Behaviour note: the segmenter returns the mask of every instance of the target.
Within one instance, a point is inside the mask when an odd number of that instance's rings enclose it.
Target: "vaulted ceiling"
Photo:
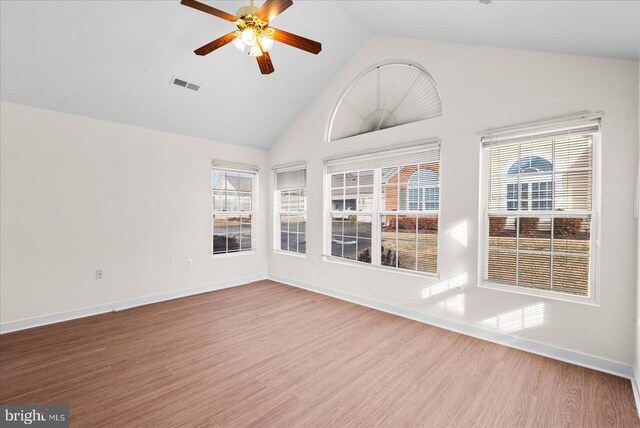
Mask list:
[[[144,1],[48,1],[0,1],[0,96],[2,100],[186,135],[265,149],[272,145],[364,43],[373,36],[393,36],[638,60],[640,48],[640,3],[636,1],[493,1],[490,5],[474,1],[297,1],[273,23],[278,27],[322,42],[323,50],[317,57],[278,43],[271,52],[276,72],[267,76],[260,75],[255,59],[241,54],[231,44],[203,58],[193,55],[194,49],[234,29],[233,24],[180,5],[178,0]],[[248,2],[228,1],[207,1],[213,6],[232,13]],[[195,92],[169,84],[173,76],[200,84],[200,91]]]

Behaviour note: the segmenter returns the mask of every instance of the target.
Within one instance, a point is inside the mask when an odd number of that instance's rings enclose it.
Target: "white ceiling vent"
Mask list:
[[[173,77],[171,80],[171,83],[176,85],[182,87],[193,90],[193,91],[197,91],[200,89],[200,85],[193,83],[177,78]]]
[[[420,67],[406,63],[393,63],[374,68],[355,80],[346,90],[337,104],[330,123],[328,135],[328,142],[423,120],[442,115],[442,106],[440,96],[435,83],[431,76]]]

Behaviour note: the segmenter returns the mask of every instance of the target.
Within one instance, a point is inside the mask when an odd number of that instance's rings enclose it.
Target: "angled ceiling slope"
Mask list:
[[[295,1],[295,6],[274,21],[277,26],[322,42],[323,52],[316,57],[284,45],[274,46],[274,55],[278,55],[278,72],[265,77],[255,72],[255,60],[228,45],[208,57],[197,57],[193,49],[229,31],[228,22],[191,11],[176,0],[138,1],[4,1],[0,2],[0,98],[5,101],[218,141],[265,149],[275,142],[365,42],[373,36],[392,36],[625,59],[638,60],[640,49],[640,3],[636,1],[557,1],[551,2],[494,0],[488,5],[475,1]],[[207,4],[232,13],[249,1],[204,0]],[[201,86],[197,93],[170,83],[173,77]],[[418,16],[418,25],[408,25],[407,16]]]
[[[370,37],[370,32],[331,2],[299,1],[272,22],[278,27],[322,42],[323,51],[316,56],[284,44],[276,44],[272,49],[272,56],[277,58],[277,72],[267,76],[260,75],[255,58],[243,54],[230,44],[205,57],[194,55],[194,49],[235,28],[233,24],[180,5],[180,0],[138,1],[2,1],[0,5],[0,96],[6,101],[180,134],[263,149],[269,148],[321,91],[330,80]],[[218,1],[204,0],[207,4],[232,13],[250,1]],[[197,92],[172,84],[172,77],[201,86]]]
[[[396,0],[392,2],[386,1],[359,0],[338,2],[341,8],[369,25],[374,34],[380,35],[529,50],[632,60],[640,60],[640,0],[556,0],[550,1],[528,0],[490,0],[489,5],[476,1],[449,1],[445,0],[423,1]]]

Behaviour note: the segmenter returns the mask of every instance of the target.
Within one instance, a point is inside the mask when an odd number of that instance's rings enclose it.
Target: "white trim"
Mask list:
[[[634,368],[627,364],[588,354],[538,342],[533,340],[501,333],[460,322],[434,316],[359,296],[291,279],[269,274],[268,279],[292,286],[321,294],[420,322],[451,331],[494,343],[561,361],[629,379],[633,388],[635,383]]]
[[[489,129],[477,132],[480,137],[490,137],[494,139],[499,139],[512,138],[513,134],[518,135],[524,132],[528,134],[534,134],[551,129],[557,129],[560,124],[560,129],[566,127],[571,128],[583,123],[595,122],[602,119],[604,112],[597,112],[593,113],[586,111],[582,111],[577,113],[539,120],[532,121],[496,128]]]
[[[360,162],[364,161],[408,154],[418,153],[436,150],[439,150],[442,140],[437,137],[433,137],[407,143],[389,146],[381,150],[367,150],[355,152],[329,157],[323,159],[325,166],[330,166],[356,162]]]
[[[212,160],[212,169],[217,169],[236,172],[258,173],[260,168],[256,165],[239,163],[230,162],[219,160]]]
[[[633,375],[631,379],[630,379],[636,407],[638,414],[640,414],[640,392],[638,386],[638,374],[637,367],[633,366]]]
[[[433,273],[407,269],[381,265],[371,263],[361,262],[351,259],[323,254],[322,257],[325,262],[340,264],[353,267],[359,267],[393,273],[423,278],[440,279],[439,272]]]
[[[231,252],[219,253],[212,254],[209,256],[213,259],[217,259],[229,257],[233,257],[243,255],[254,255],[258,254],[258,252],[257,248],[251,248],[253,249],[245,250],[240,250]]]
[[[521,286],[517,286],[486,281],[481,280],[478,284],[479,288],[501,291],[504,291],[513,293],[527,295],[554,300],[564,301],[583,304],[593,306],[600,306],[599,302],[595,299],[595,296],[584,296],[573,295],[556,291],[544,290]]]
[[[236,279],[189,288],[129,299],[101,305],[76,309],[68,311],[9,322],[0,324],[0,334],[3,334],[12,332],[61,322],[111,312],[116,312],[137,307],[176,299],[223,289],[244,285],[249,283],[266,279],[265,275],[257,274]]]
[[[279,165],[273,166],[272,169],[275,173],[294,171],[305,169],[307,169],[307,164],[306,160],[301,162],[296,162]]]
[[[278,254],[295,257],[301,258],[305,258],[307,257],[307,253],[302,253],[290,251],[280,250],[282,249],[275,249],[275,248],[272,250],[274,254]]]
[[[575,135],[586,134],[592,134],[600,129],[600,121],[591,121],[587,122],[581,122],[578,124],[572,124],[564,126],[558,126],[551,128],[533,128],[529,130],[526,129],[517,133],[513,132],[504,136],[488,135],[481,136],[481,145],[486,147],[490,146],[497,147],[517,143],[524,143],[529,142],[531,138],[549,138],[566,136],[569,132]]]

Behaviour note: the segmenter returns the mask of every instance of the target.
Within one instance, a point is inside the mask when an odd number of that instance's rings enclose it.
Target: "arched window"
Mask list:
[[[551,162],[539,156],[525,156],[511,166],[508,171],[509,176],[519,174],[520,196],[520,210],[546,211],[552,210],[552,189],[551,172],[553,168]],[[507,184],[507,209],[513,211],[518,209],[518,184]]]
[[[328,142],[419,121],[442,115],[442,106],[440,96],[434,81],[427,71],[416,65],[407,63],[393,63],[375,67],[356,79],[345,91],[337,104],[331,119],[328,132]]]
[[[408,183],[408,202],[409,210],[418,210],[422,211],[435,210],[439,209],[439,175],[430,169],[421,169],[413,173],[410,177]]]

